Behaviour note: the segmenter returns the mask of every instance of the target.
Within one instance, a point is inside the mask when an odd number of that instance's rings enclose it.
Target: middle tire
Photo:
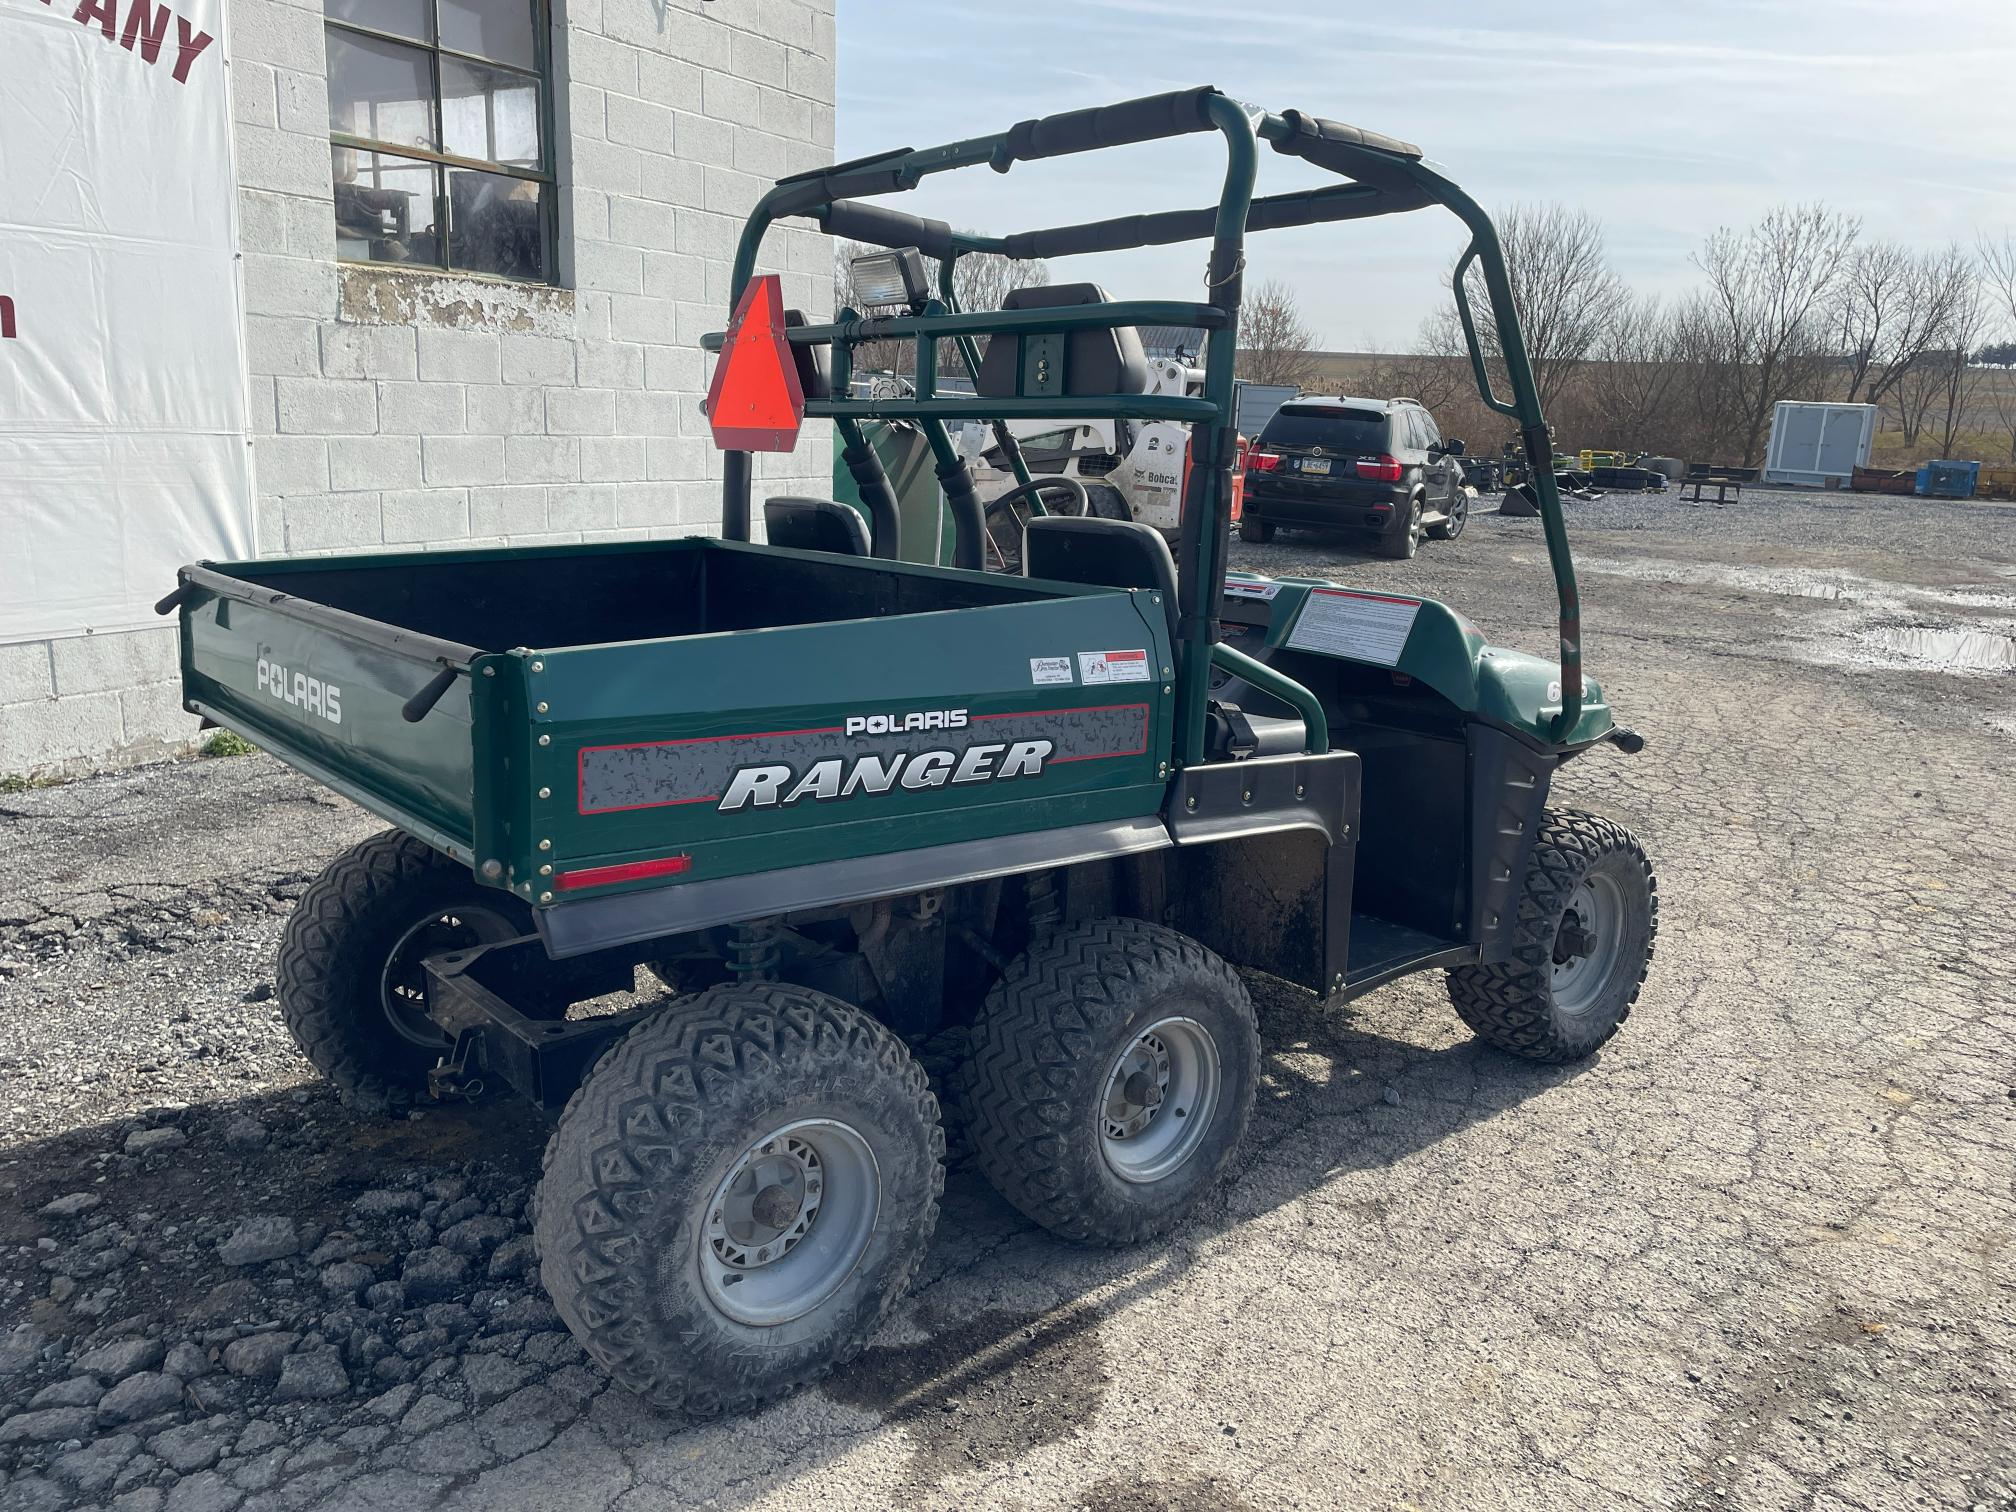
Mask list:
[[[816,991],[778,982],[718,985],[646,1020],[608,1050],[571,1099],[549,1144],[536,1210],[535,1239],[547,1292],[574,1335],[614,1379],[661,1407],[698,1416],[750,1409],[815,1379],[855,1354],[910,1283],[935,1228],[943,1182],[944,1133],[926,1075],[895,1037],[859,1009]]]
[[[1221,1177],[1244,1136],[1254,1101],[1261,1052],[1252,1004],[1236,973],[1217,955],[1181,933],[1137,919],[1112,918],[1074,924],[1016,958],[990,994],[973,1028],[963,1096],[981,1169],[999,1193],[1028,1217],[1066,1239],[1123,1246],[1171,1229]]]

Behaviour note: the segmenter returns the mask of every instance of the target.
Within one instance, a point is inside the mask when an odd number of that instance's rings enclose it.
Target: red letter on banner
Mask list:
[[[107,40],[116,40],[116,17],[115,0],[81,0],[73,14],[73,20],[80,24],[89,25],[96,22]]]
[[[178,16],[176,20],[179,34],[178,55],[172,75],[176,83],[186,83],[186,78],[193,61],[215,40],[210,34],[198,31],[192,35],[192,28],[187,19]]]
[[[157,61],[171,15],[167,6],[155,7],[146,0],[131,0],[120,40],[121,46],[130,51],[138,47],[140,57],[149,64]]]
[[[731,320],[705,404],[717,449],[788,452],[794,447],[806,408],[801,383],[784,332],[784,316],[779,275],[755,277],[747,286]]]

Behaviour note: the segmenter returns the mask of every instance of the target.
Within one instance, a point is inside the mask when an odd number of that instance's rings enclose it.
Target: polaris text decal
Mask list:
[[[578,757],[578,810],[584,815],[705,802],[724,812],[770,812],[808,802],[832,802],[1035,779],[1066,763],[1145,755],[1148,748],[1149,705],[1140,704],[976,715],[960,709],[850,715],[830,726],[584,748]]]
[[[310,716],[316,716],[339,725],[341,721],[341,688],[280,664],[259,658],[256,669],[256,688]]]

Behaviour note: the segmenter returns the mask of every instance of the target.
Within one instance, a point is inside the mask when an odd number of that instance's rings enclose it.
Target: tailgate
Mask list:
[[[178,590],[184,703],[400,827],[466,861],[472,860],[472,727],[468,677],[458,674],[417,722],[404,717],[410,699],[451,668],[465,671],[478,652],[236,579],[207,566],[183,568]]]

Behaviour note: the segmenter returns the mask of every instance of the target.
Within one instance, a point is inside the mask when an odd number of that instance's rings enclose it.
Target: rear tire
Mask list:
[[[990,994],[971,1033],[962,1091],[980,1167],[998,1193],[1031,1219],[1067,1239],[1101,1245],[1133,1244],[1173,1228],[1224,1174],[1250,1122],[1261,1051],[1252,1006],[1241,980],[1224,961],[1199,943],[1174,931],[1133,919],[1111,918],[1072,925],[1018,957]]]
[[[1401,560],[1412,559],[1416,554],[1423,530],[1424,500],[1417,494],[1410,501],[1406,515],[1396,519],[1379,540],[1380,554],[1390,559]]]
[[[856,1355],[912,1280],[935,1228],[944,1180],[944,1133],[927,1076],[897,1039],[861,1010],[824,994],[780,982],[721,985],[650,1017],[608,1050],[572,1097],[548,1146],[534,1229],[544,1284],[571,1332],[614,1379],[662,1408],[697,1416],[749,1410],[814,1380]]]
[[[1505,962],[1456,968],[1447,973],[1448,994],[1461,1019],[1482,1038],[1501,1049],[1534,1060],[1557,1063],[1586,1059],[1617,1033],[1635,1004],[1650,966],[1658,930],[1657,878],[1643,849],[1631,833],[1607,819],[1575,810],[1546,810],[1529,861],[1518,909],[1513,956]]]
[[[425,1018],[422,959],[440,951],[515,937],[533,928],[529,908],[502,891],[479,884],[467,867],[404,833],[390,830],[365,840],[337,858],[303,895],[283,934],[276,970],[276,994],[285,1021],[300,1050],[352,1105],[381,1112],[410,1102],[453,1041]]]
[[[1273,523],[1258,517],[1249,509],[1242,512],[1242,517],[1239,523],[1239,536],[1242,541],[1257,544],[1265,544],[1272,541],[1276,533],[1276,527]]]

